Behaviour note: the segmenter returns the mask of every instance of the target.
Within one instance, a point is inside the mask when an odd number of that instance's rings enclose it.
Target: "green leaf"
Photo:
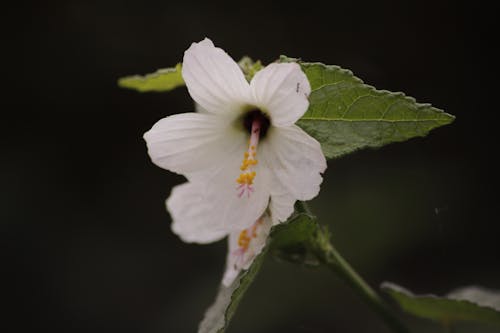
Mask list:
[[[289,223],[277,225],[273,230],[273,240],[270,249],[274,257],[295,263],[310,265],[318,265],[319,263],[316,256],[313,253],[310,248],[311,245],[318,229],[318,225],[315,219],[315,217],[307,213],[297,213],[297,215],[292,216]]]
[[[233,316],[244,294],[254,279],[261,266],[267,251],[267,245],[255,259],[249,268],[249,269],[241,273],[239,277],[228,287],[221,284],[215,301],[206,312],[204,317],[199,326],[198,331],[200,333],[207,333],[224,332]]]
[[[471,286],[458,289],[443,297],[430,294],[426,295],[416,295],[400,286],[385,281],[380,287],[386,292],[407,312],[417,316],[439,321],[443,323],[448,324],[458,321],[471,321],[497,325],[500,325],[500,292],[488,290],[480,287]]]
[[[373,87],[365,84],[350,71],[336,66],[329,66],[319,63],[309,63],[298,61],[311,84],[310,105],[307,111],[297,124],[321,143],[324,154],[328,158],[335,158],[362,148],[370,147],[375,148],[394,142],[400,142],[415,137],[425,136],[432,129],[451,123],[454,117],[428,104],[419,104],[413,98],[406,96],[402,93],[395,93],[383,90],[377,90]],[[280,61],[285,62],[298,60],[282,56]]]
[[[153,73],[142,76],[138,75],[134,75],[121,78],[118,81],[118,85],[123,88],[133,89],[142,92],[166,92],[185,85],[182,75],[182,64],[178,63],[174,68],[168,68],[160,69]],[[250,57],[244,56],[238,63],[244,73],[247,80],[250,81],[254,74],[263,68],[262,62],[258,61],[254,62]]]
[[[153,73],[142,76],[136,75],[124,77],[118,80],[118,85],[123,88],[127,88],[136,90],[140,92],[165,92],[185,85],[181,72],[183,64],[179,63],[173,68],[160,69]]]
[[[271,234],[272,240],[271,249],[285,249],[308,243],[317,230],[318,226],[315,220],[315,217],[307,213],[296,213],[290,217],[289,221],[283,224],[280,224],[274,227]]]
[[[275,250],[278,248],[289,246],[300,243],[308,239],[316,226],[312,216],[304,213],[295,213],[287,222],[272,228],[266,246],[262,251],[255,259],[248,270],[242,272],[230,287],[226,287],[221,285],[215,301],[206,312],[204,317],[199,326],[198,333],[212,333],[225,331],[247,289],[253,281],[261,266],[267,253],[271,249]]]
[[[244,74],[246,79],[250,82],[253,77],[257,72],[263,68],[263,66],[260,60],[259,60],[255,62],[249,57],[248,56],[244,56],[238,63],[239,67],[240,67]]]

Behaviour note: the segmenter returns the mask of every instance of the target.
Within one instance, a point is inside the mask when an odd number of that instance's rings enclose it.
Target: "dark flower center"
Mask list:
[[[270,126],[270,121],[268,116],[264,113],[258,109],[252,109],[245,114],[243,118],[243,124],[248,133],[251,134],[252,124],[255,120],[256,121],[260,122],[261,126],[260,127],[260,134],[259,138],[261,139],[264,138]]]

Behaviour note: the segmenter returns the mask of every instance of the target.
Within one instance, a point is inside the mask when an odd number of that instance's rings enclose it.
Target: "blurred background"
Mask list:
[[[474,284],[500,289],[497,199],[498,164],[495,160],[497,99],[492,88],[492,22],[489,9],[473,2],[465,5],[452,1],[415,2],[387,1],[340,1],[295,3],[263,1],[241,2],[52,0],[40,2],[11,2],[3,7],[0,33],[2,38],[1,158],[0,169],[0,223],[2,251],[2,300],[9,306],[2,325],[11,325],[9,332],[108,332],[136,333],[193,332],[214,298],[224,268],[225,241],[204,246],[184,244],[169,230],[170,220],[163,203],[173,186],[185,180],[150,163],[142,136],[156,121],[168,115],[193,110],[191,98],[183,87],[167,94],[142,94],[117,88],[116,81],[121,76],[146,73],[181,62],[185,48],[207,36],[236,59],[248,55],[269,64],[282,54],[342,66],[377,88],[404,92],[422,102],[428,102],[458,117],[454,124],[433,131],[429,136],[372,150],[363,150],[329,163],[320,196],[310,203],[321,222],[330,225],[336,246],[373,287],[390,280],[418,292],[443,294],[459,286]],[[235,316],[228,332],[388,332],[379,319],[328,270],[307,268],[268,258]],[[426,321],[405,317],[422,332],[439,332],[438,327]],[[465,326],[461,331],[494,332],[490,327]]]

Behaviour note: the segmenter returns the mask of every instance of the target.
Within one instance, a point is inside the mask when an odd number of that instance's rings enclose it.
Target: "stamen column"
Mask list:
[[[240,167],[240,169],[242,172],[236,180],[239,185],[237,188],[238,193],[237,195],[241,198],[246,192],[248,198],[250,195],[250,193],[254,191],[253,186],[253,181],[256,175],[256,173],[253,169],[258,162],[256,158],[257,152],[257,148],[259,141],[262,122],[260,117],[254,117],[252,124],[250,133],[249,146],[247,152],[244,153],[244,158]]]

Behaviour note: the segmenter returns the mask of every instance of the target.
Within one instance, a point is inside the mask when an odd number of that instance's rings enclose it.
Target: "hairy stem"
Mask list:
[[[333,246],[330,240],[330,236],[327,230],[319,227],[315,239],[311,241],[311,248],[319,260],[328,267],[352,288],[371,308],[385,323],[393,332],[402,333],[409,333],[409,331],[383,299],[376,293],[350,265]],[[305,203],[301,202],[298,206],[298,210],[310,214],[310,210]]]

